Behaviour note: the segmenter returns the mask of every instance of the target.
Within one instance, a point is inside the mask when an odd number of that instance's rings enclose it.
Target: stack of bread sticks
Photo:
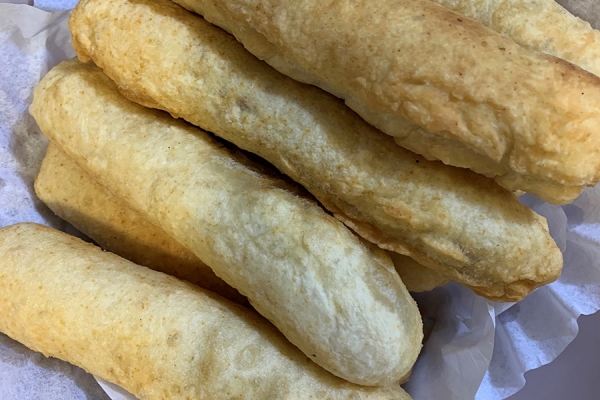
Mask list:
[[[94,240],[100,247],[37,224],[23,223],[0,229],[0,331],[46,355],[63,359],[120,386],[141,399],[410,399],[398,383],[406,382],[422,348],[423,328],[420,313],[409,292],[425,291],[453,280],[494,301],[517,301],[559,277],[563,261],[545,219],[519,202],[518,193],[530,192],[553,204],[566,204],[600,180],[600,77],[600,34],[551,0],[404,0],[398,1],[230,0],[81,0],[68,21],[77,58],[54,67],[36,87],[30,111],[50,144],[35,184],[36,193],[54,212]]]

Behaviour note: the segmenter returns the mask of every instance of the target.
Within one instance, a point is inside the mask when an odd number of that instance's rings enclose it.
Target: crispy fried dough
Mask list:
[[[72,363],[126,389],[141,399],[149,400],[226,399],[389,399],[410,400],[409,396],[397,385],[386,388],[368,388],[349,383],[328,373],[310,361],[265,320],[252,311],[193,285],[137,265],[64,233],[37,224],[17,224],[0,230],[0,331],[34,350]]]
[[[127,100],[119,94],[116,85],[94,65],[73,60],[61,64],[48,73],[36,88],[30,110],[44,134],[107,189],[137,210],[212,268],[217,275],[247,297],[256,310],[273,322],[287,338],[315,362],[331,372],[352,382],[368,385],[382,385],[397,381],[408,372],[418,356],[422,335],[422,325],[417,307],[399,278],[387,254],[355,236],[340,222],[326,213],[311,199],[299,195],[296,186],[284,181],[265,167],[252,162],[242,154],[225,148],[203,131],[158,111],[145,108]]]
[[[421,265],[412,259],[394,252],[388,252],[397,271],[408,290],[412,292],[419,292],[430,291],[436,287],[444,285],[450,281],[450,279],[434,270]]]
[[[78,4],[69,21],[75,46],[81,59],[91,58],[112,78],[127,97],[146,106],[164,109],[267,159],[282,171],[305,186],[334,214],[359,234],[383,248],[407,255],[490,298],[500,300],[520,300],[532,290],[557,278],[562,266],[561,254],[548,233],[545,220],[520,204],[515,196],[488,179],[472,172],[429,161],[395,145],[392,139],[367,124],[338,100],[315,88],[293,81],[257,60],[229,35],[168,1],[84,0]]]
[[[139,213],[97,183],[80,167],[51,143],[49,147],[35,182],[36,193],[45,204],[60,217],[66,220],[97,243],[104,249],[136,263],[190,282],[240,304],[246,304],[247,300],[234,289],[215,275],[213,271],[193,254],[167,235],[164,231],[149,222]],[[389,253],[394,265],[407,289],[414,292],[425,291],[449,281],[430,269],[420,265],[410,258],[393,253]]]
[[[475,20],[511,38],[522,46],[561,58],[600,77],[600,32],[593,29],[589,23],[578,18],[573,15],[554,0],[432,0],[437,3]]]
[[[600,178],[600,78],[560,59],[523,48],[512,40],[484,26],[428,0],[371,1],[263,0],[174,0],[179,4],[234,34],[248,50],[280,71],[300,81],[313,84],[345,99],[347,104],[369,122],[395,138],[399,144],[430,159],[442,160],[446,164],[468,168],[495,179],[509,190],[525,190],[554,203],[567,203],[578,195],[583,187],[596,184]]]
[[[104,249],[117,254],[133,262],[177,277],[188,281],[238,303],[247,305],[247,300],[236,290],[217,277],[211,269],[193,254],[167,235],[164,231],[149,222],[141,215],[96,182],[81,168],[60,151],[55,145],[50,144],[35,183],[36,194],[52,211],[92,239]]]

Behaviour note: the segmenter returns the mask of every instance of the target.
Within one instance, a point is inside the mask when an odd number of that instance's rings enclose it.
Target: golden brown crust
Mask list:
[[[164,274],[142,267],[61,232],[35,224],[17,224],[0,230],[0,331],[34,350],[69,362],[122,387],[144,400],[234,399],[336,399],[411,400],[398,385],[386,388],[368,388],[349,383],[328,373],[313,363],[292,345],[264,319],[252,311],[224,299],[212,293]]]
[[[53,68],[36,88],[30,110],[44,134],[97,181],[166,232],[213,269],[217,275],[248,298],[255,309],[274,323],[287,338],[318,364],[345,379],[369,385],[386,384],[400,379],[413,365],[420,350],[422,326],[416,305],[399,278],[385,252],[360,240],[341,223],[323,211],[313,200],[298,196],[295,187],[242,155],[226,148],[199,129],[171,118],[163,112],[142,107],[123,98],[114,84],[97,66],[72,60]]]
[[[430,159],[438,159],[448,164],[468,168],[499,180],[508,189],[530,191],[551,202],[560,203],[570,200],[585,186],[595,185],[600,179],[600,87],[600,78],[559,59],[525,49],[506,37],[463,16],[427,0],[377,1],[255,0],[176,0],[180,4],[233,33],[250,51],[280,71],[296,79],[316,85],[345,99],[348,105],[371,123],[396,138],[398,143]],[[565,193],[554,195],[557,186],[565,187]]]
[[[600,32],[592,28],[589,23],[578,18],[570,13],[554,0],[538,0],[534,1],[522,0],[432,0],[437,3],[475,20],[509,37],[522,46],[563,59],[600,77]]]
[[[239,292],[228,285],[214,274],[212,270],[192,253],[173,240],[162,230],[149,222],[141,215],[96,182],[81,168],[54,146],[50,144],[35,183],[36,194],[52,211],[99,244],[103,249],[117,254],[135,263],[188,281],[245,306],[248,302]]]
[[[208,130],[268,160],[283,172],[302,184],[341,220],[362,236],[383,248],[407,255],[447,276],[494,298],[515,299],[513,292],[523,297],[521,279],[530,280],[529,291],[553,280],[559,275],[562,263],[559,250],[533,212],[519,203],[515,196],[488,179],[467,170],[449,167],[437,162],[430,162],[393,144],[393,140],[370,126],[336,99],[315,88],[300,84],[276,72],[250,55],[229,35],[168,1],[89,1],[83,0],[71,15],[70,28],[84,57],[91,57],[113,79],[129,99],[166,110]],[[514,281],[519,288],[516,292],[510,288]]]
[[[448,283],[450,279],[434,270],[433,270],[422,265],[410,258],[393,252],[388,252],[396,269],[408,290],[412,292],[419,292],[430,291],[436,287],[444,285]]]

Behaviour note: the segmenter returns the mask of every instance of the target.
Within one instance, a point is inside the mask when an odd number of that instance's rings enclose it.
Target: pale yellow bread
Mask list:
[[[340,101],[316,88],[298,83],[278,73],[252,56],[231,36],[168,1],[83,0],[73,12],[70,20],[73,42],[81,59],[92,58],[116,83],[125,96],[146,106],[164,109],[267,159],[283,172],[302,184],[341,220],[362,236],[383,248],[407,255],[491,299],[515,301],[521,299],[537,287],[557,278],[562,266],[562,255],[549,235],[545,220],[519,203],[515,196],[488,179],[470,171],[432,162],[396,146],[392,139],[367,124]]]
[[[479,22],[509,37],[524,47],[558,57],[578,66],[600,77],[600,31],[594,30],[589,23],[573,15],[554,0],[432,0],[437,3]]]
[[[396,139],[397,143],[430,159],[440,160],[447,164],[471,169],[494,179],[508,189],[528,191],[554,203],[566,203],[577,197],[583,187],[595,185],[600,178],[600,78],[558,58],[523,48],[511,39],[453,11],[427,0],[343,0],[339,1],[295,0],[174,0],[179,4],[232,33],[249,51],[278,70],[300,81],[318,86],[344,99],[348,105],[369,122]]]
[[[65,155],[55,145],[50,144],[35,183],[36,194],[53,212],[92,239],[105,250],[112,252],[137,264],[178,277],[241,304],[247,304],[247,300],[234,289],[215,275],[213,271],[193,254],[171,238],[162,230],[149,222],[141,215],[96,182],[82,169]]]
[[[215,273],[192,253],[173,240],[162,230],[149,222],[141,215],[96,182],[80,167],[51,143],[48,149],[35,183],[36,194],[54,212],[93,240],[104,249],[138,264],[188,281],[240,304],[246,304],[247,300],[214,274]],[[420,265],[410,258],[396,254],[389,253],[395,267],[407,289],[412,292],[429,290],[448,281],[432,270]]]
[[[53,68],[35,89],[31,112],[43,133],[97,181],[209,265],[218,276],[247,297],[256,310],[268,319],[293,343],[315,362],[336,375],[358,384],[383,385],[397,381],[409,371],[421,349],[422,325],[416,304],[402,283],[386,253],[353,235],[346,227],[319,207],[314,200],[303,196],[296,186],[279,178],[274,172],[250,160],[240,152],[225,147],[202,130],[172,118],[165,113],[140,106],[122,98],[113,82],[95,65],[72,60]]]
[[[124,388],[141,400],[238,399],[389,399],[410,400],[409,396],[397,385],[384,388],[364,387],[349,383],[330,374],[313,363],[292,345],[267,321],[254,312],[191,284],[138,265],[64,233],[39,225],[26,223],[0,228],[0,331],[30,348],[47,356],[65,360]]]
[[[412,292],[419,292],[430,291],[436,287],[444,285],[450,281],[450,279],[434,270],[433,270],[422,265],[410,258],[393,252],[388,252],[397,271],[408,290]]]

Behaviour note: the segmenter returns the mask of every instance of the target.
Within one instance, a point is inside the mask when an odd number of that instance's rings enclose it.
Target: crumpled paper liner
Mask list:
[[[7,400],[29,400],[108,400],[107,395],[91,376],[81,369],[58,359],[44,357],[41,353],[34,352],[4,335],[0,334],[0,399]]]
[[[489,400],[506,398],[524,386],[523,373],[555,359],[577,334],[577,317],[582,314],[591,314],[600,309],[600,188],[586,190],[573,204],[564,207],[552,206],[532,196],[523,196],[521,200],[548,219],[551,232],[565,256],[564,275],[556,282],[538,290],[518,304],[494,303],[475,295],[469,290],[456,283],[416,296],[427,317],[426,322],[436,323],[406,388],[416,400],[476,399]],[[33,88],[44,74],[57,63],[75,55],[69,43],[66,13],[47,13],[30,7],[0,4],[0,134],[0,227],[25,220],[43,223],[77,235],[76,230],[53,215],[36,197],[33,191],[33,181],[39,168],[47,143],[27,111]],[[134,397],[112,384],[99,380],[105,392],[82,370],[56,359],[47,359],[0,334],[0,399],[107,399],[107,394],[114,400],[133,399]],[[591,15],[598,24],[600,5],[595,1],[564,1],[560,2],[582,15]],[[76,0],[45,1],[35,1],[36,6],[51,10],[72,6]],[[15,2],[28,3],[23,0],[11,0]]]
[[[553,213],[552,220],[557,222],[560,217],[566,226],[559,231],[565,247],[563,252],[565,267],[559,281],[539,289],[522,301],[496,315],[495,345],[493,351],[493,357],[476,398],[480,400],[504,399],[520,390],[525,384],[524,373],[553,361],[578,334],[577,318],[581,315],[587,315],[597,312],[600,308],[600,225],[593,221],[594,209],[600,206],[600,188],[586,189],[584,194],[572,204],[564,207],[551,206],[538,200],[533,209],[548,217],[547,211]],[[587,221],[581,217],[589,213]],[[587,235],[582,235],[579,231],[584,231]],[[554,233],[555,240],[559,237]]]

